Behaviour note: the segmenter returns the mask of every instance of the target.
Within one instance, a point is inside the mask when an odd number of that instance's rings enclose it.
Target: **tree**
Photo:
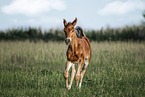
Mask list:
[[[143,13],[143,17],[145,18],[145,10]]]
[[[143,25],[145,25],[145,10],[143,13],[144,20],[142,22]]]

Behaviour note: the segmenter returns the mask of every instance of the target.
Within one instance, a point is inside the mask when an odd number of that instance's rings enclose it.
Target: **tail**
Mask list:
[[[77,26],[75,29],[77,30],[77,36],[80,38],[85,37],[85,35],[81,27]]]

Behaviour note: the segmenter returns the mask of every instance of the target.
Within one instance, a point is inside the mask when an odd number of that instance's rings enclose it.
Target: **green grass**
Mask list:
[[[77,88],[74,80],[71,91],[65,88],[65,82],[63,74],[65,68],[66,58],[66,53],[67,47],[64,42],[47,42],[49,43],[41,42],[36,43],[25,41],[27,42],[9,42],[1,41],[0,44],[0,95],[1,97],[32,96],[39,96],[43,97],[47,96],[52,97],[63,97],[67,96],[74,97],[78,96],[79,97],[105,96],[112,96],[116,97],[121,96],[126,96],[141,97],[145,96],[145,42],[140,43],[134,42],[111,42],[113,43],[103,42],[98,43],[96,42],[91,42],[92,50],[92,54],[91,61],[88,67],[82,83],[82,89]],[[76,68],[77,70],[77,65]]]

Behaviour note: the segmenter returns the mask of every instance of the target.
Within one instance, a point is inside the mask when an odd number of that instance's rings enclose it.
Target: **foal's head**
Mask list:
[[[63,24],[64,22],[64,26],[65,38],[65,43],[68,45],[71,41],[74,35],[76,35],[76,33],[74,27],[76,25],[77,19],[76,17],[75,19],[72,23],[70,22],[67,23],[65,19],[64,18]]]

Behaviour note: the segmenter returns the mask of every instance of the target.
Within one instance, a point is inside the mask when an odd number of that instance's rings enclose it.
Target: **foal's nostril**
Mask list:
[[[70,41],[70,39],[66,39],[66,42],[69,43]]]
[[[68,43],[70,42],[70,39],[67,39]]]
[[[66,44],[68,45],[69,44],[71,40],[66,38],[65,41]]]

